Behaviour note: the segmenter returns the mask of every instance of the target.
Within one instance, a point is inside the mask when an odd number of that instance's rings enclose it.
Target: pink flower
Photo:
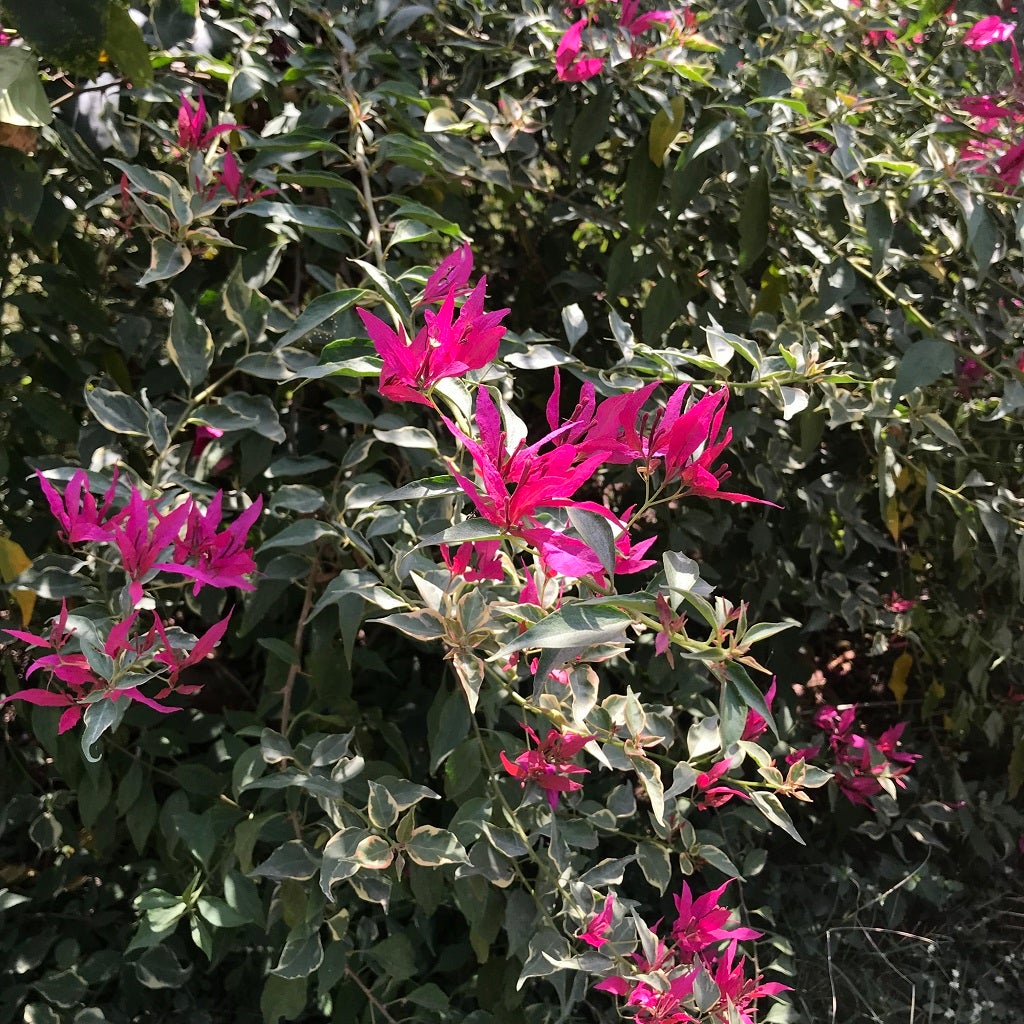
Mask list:
[[[546,569],[568,578],[579,579],[590,576],[600,586],[605,586],[607,573],[599,557],[584,541],[561,530],[556,530],[538,523],[531,517],[527,517],[534,525],[518,530],[518,534],[537,548]],[[655,560],[642,557],[654,543],[655,537],[633,543],[627,531],[627,524],[609,510],[592,502],[573,502],[573,507],[600,515],[611,523],[616,534],[614,571],[616,575],[626,575],[638,572],[655,564]]]
[[[741,739],[748,741],[754,741],[764,734],[767,728],[767,724],[764,718],[753,709],[749,709]],[[771,685],[765,694],[765,701],[770,712],[776,692],[776,680],[773,676]]]
[[[64,693],[38,688],[27,688],[0,699],[0,704],[17,699],[41,706],[65,707],[58,725],[58,732],[63,733],[74,727],[81,719],[86,707],[97,699],[119,700],[122,696],[150,707],[162,713],[169,713],[179,709],[167,707],[144,695],[135,687],[111,687],[110,681],[96,676],[83,653],[67,653],[64,649],[75,632],[66,629],[68,612],[66,602],[62,602],[61,612],[53,621],[49,637],[8,629],[9,634],[32,645],[49,649],[55,653],[35,659],[26,673],[26,678],[41,668],[48,669],[53,677],[66,685]],[[104,645],[104,653],[113,659],[124,651],[144,652],[150,645],[129,643],[128,636],[138,614],[133,612],[128,618],[113,627]]]
[[[885,609],[896,614],[901,614],[909,611],[920,603],[916,600],[901,597],[897,591],[893,590],[885,602]]]
[[[569,28],[563,35],[556,49],[556,74],[561,81],[583,82],[600,74],[604,64],[603,58],[593,57],[579,59],[582,48],[582,33],[590,21],[585,17]]]
[[[731,883],[731,878],[718,888],[694,899],[688,885],[684,881],[681,894],[674,898],[678,915],[672,929],[673,938],[680,952],[688,958],[724,940],[757,939],[762,933],[746,927],[727,927],[733,911],[718,904],[718,900]]]
[[[143,583],[152,571],[164,567],[158,564],[159,558],[177,537],[190,513],[192,504],[190,500],[165,514],[156,511],[155,502],[142,499],[140,492],[133,487],[129,502],[110,537],[120,552],[123,566],[130,580],[129,592],[133,605],[138,604],[143,595]]]
[[[441,544],[440,549],[442,558],[453,576],[460,575],[468,582],[474,582],[486,579],[502,582],[505,576],[504,570],[500,557],[500,540],[465,542],[457,548],[455,556],[451,556],[448,545]]]
[[[736,945],[735,937],[715,965],[712,978],[720,993],[719,1001],[710,1010],[712,1017],[724,1024],[731,1024],[738,1019],[741,1024],[754,1024],[753,1014],[756,1010],[756,1000],[763,996],[772,996],[791,989],[789,986],[774,982],[763,983],[760,975],[748,979],[745,973],[745,957],[734,965]]]
[[[655,641],[655,647],[656,655],[665,655],[671,668],[674,668],[674,659],[671,638],[672,634],[680,631],[684,627],[686,620],[686,614],[674,615],[671,608],[663,594],[659,593],[656,599],[656,607],[661,627]]]
[[[452,474],[485,519],[503,528],[516,531],[526,526],[527,517],[534,516],[539,508],[564,507],[572,503],[572,496],[605,460],[601,452],[578,462],[579,452],[576,446],[566,443],[545,451],[540,450],[547,444],[558,440],[570,424],[556,430],[528,448],[523,440],[511,453],[507,449],[499,412],[485,387],[477,392],[476,419],[480,438],[479,442],[467,436],[447,418],[443,419],[451,433],[462,442],[474,461],[481,483],[480,487],[451,467]]]
[[[269,195],[277,194],[278,190],[274,188],[266,188],[259,191],[254,190],[254,182],[246,181],[237,160],[231,150],[226,150],[222,159],[221,171],[214,172],[213,183],[207,191],[207,198],[211,198],[216,192],[219,185],[223,186],[230,196],[238,203],[247,203]]]
[[[459,295],[466,287],[474,265],[474,258],[469,244],[466,243],[456,249],[446,257],[428,279],[421,302],[428,304],[432,304],[442,301],[450,294]]]
[[[576,937],[595,948],[601,948],[608,940],[604,937],[611,927],[615,895],[610,893],[606,897],[602,911],[591,917],[586,929]]]
[[[245,547],[248,533],[263,509],[261,495],[227,527],[218,532],[222,517],[223,492],[219,490],[205,511],[193,500],[188,503],[183,537],[174,537],[174,550],[173,561],[159,564],[155,568],[186,576],[194,580],[193,595],[197,595],[205,584],[220,588],[235,587],[244,590],[254,590],[254,585],[245,578],[256,570],[252,549]]]
[[[622,0],[619,21],[619,25],[631,35],[635,36],[651,28],[656,24],[672,25],[675,21],[675,16],[671,11],[660,10],[639,14],[639,0]]]
[[[380,391],[382,395],[396,401],[409,401],[429,406],[433,404],[425,395],[440,379],[461,376],[471,370],[480,369],[494,360],[505,329],[500,323],[510,310],[506,309],[485,313],[483,309],[486,279],[482,277],[455,316],[455,297],[465,283],[461,275],[466,269],[463,255],[459,260],[444,266],[428,281],[427,292],[436,297],[446,281],[450,286],[438,311],[425,310],[426,325],[410,343],[402,324],[396,331],[377,317],[362,308],[357,310],[370,338],[383,361]]]
[[[178,128],[177,141],[178,147],[182,150],[188,152],[205,147],[220,134],[239,129],[241,126],[231,123],[218,123],[208,131],[204,131],[206,120],[206,109],[204,100],[201,94],[194,109],[183,92],[180,96],[181,102],[178,110],[177,121]]]
[[[89,488],[88,474],[82,468],[75,471],[61,496],[40,471],[35,472],[52,514],[62,526],[61,537],[67,543],[76,544],[88,541],[108,542],[121,512],[111,515],[111,507],[117,490],[118,474],[115,466],[111,483],[104,495],[102,506],[98,506]]]
[[[154,660],[162,664],[170,670],[168,685],[157,695],[160,699],[173,692],[192,693],[198,690],[198,686],[178,686],[178,677],[185,668],[198,664],[207,658],[222,639],[230,622],[233,612],[229,612],[227,616],[210,627],[191,647],[183,658],[178,656],[178,651],[171,643],[159,617],[154,617],[153,627],[163,645],[163,649],[154,655]]]
[[[714,470],[713,465],[732,439],[731,427],[719,438],[728,398],[727,389],[708,393],[684,412],[683,404],[688,388],[685,384],[674,391],[664,409],[651,414],[640,415],[640,408],[657,385],[651,384],[631,393],[611,398],[597,406],[593,425],[580,446],[582,451],[604,450],[611,462],[643,462],[646,476],[661,470],[666,483],[678,482],[683,493],[736,502],[745,501],[767,504],[772,502],[746,495],[720,490],[721,484],[730,476],[725,465]]]
[[[743,791],[726,785],[719,786],[714,784],[731,768],[731,761],[727,758],[717,763],[707,772],[699,774],[696,781],[698,796],[696,803],[698,810],[705,810],[722,806],[733,798],[750,799],[749,795]]]
[[[527,782],[533,782],[543,789],[551,809],[557,808],[559,794],[582,789],[582,784],[569,776],[589,773],[588,769],[571,764],[571,760],[594,736],[569,733],[563,734],[553,728],[542,743],[535,732],[529,726],[523,726],[530,740],[537,745],[535,750],[529,748],[518,756],[514,762],[509,760],[504,750],[500,752],[499,757],[506,771],[525,787]]]
[[[977,51],[994,43],[1012,39],[1014,28],[1012,23],[1002,21],[998,15],[991,15],[981,20],[971,27],[964,36],[963,44]]]

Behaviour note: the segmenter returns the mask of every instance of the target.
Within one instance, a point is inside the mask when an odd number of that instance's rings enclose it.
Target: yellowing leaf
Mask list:
[[[885,515],[885,520],[887,528],[895,541],[899,541],[901,525],[901,519],[899,503],[897,498],[893,496],[889,500],[886,506]]]
[[[902,705],[908,689],[907,678],[910,670],[913,665],[913,657],[905,651],[895,659],[888,684],[888,687],[895,697],[899,705]]]
[[[0,538],[0,575],[5,583],[9,583],[25,570],[31,567],[32,563],[20,545],[7,538]],[[36,600],[36,593],[30,590],[18,588],[12,591],[12,595],[21,612],[22,620],[22,625],[29,625]]]
[[[672,113],[671,119],[664,109],[659,110],[652,122],[649,137],[649,155],[651,162],[660,167],[669,148],[675,140],[680,130],[685,110],[685,98],[681,96],[674,96],[670,102]]]

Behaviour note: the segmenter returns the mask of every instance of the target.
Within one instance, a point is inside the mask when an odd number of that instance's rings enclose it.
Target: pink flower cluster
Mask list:
[[[585,382],[572,414],[560,421],[561,383],[556,368],[552,393],[546,405],[548,432],[532,444],[524,438],[511,445],[499,408],[486,387],[477,389],[474,436],[442,414],[443,423],[471,456],[476,475],[472,479],[451,464],[451,474],[485,520],[536,550],[547,575],[590,580],[603,587],[609,573],[633,574],[654,564],[644,556],[655,538],[633,542],[629,532],[633,507],[619,515],[603,505],[574,497],[604,464],[633,464],[648,484],[658,475],[657,493],[663,497],[699,496],[737,502],[762,500],[721,488],[729,469],[716,463],[731,440],[732,429],[722,430],[728,391],[710,392],[685,409],[688,384],[675,389],[664,408],[647,411],[643,408],[658,386],[657,382],[598,403],[594,386]],[[504,329],[499,323],[509,310],[487,313],[483,308],[485,279],[468,289],[473,260],[467,245],[450,255],[428,280],[422,304],[441,304],[438,312],[425,312],[426,325],[411,342],[401,326],[396,330],[365,310],[357,310],[383,362],[380,390],[385,397],[435,407],[431,391],[439,381],[486,367],[495,357]],[[446,549],[442,554],[450,570],[471,580],[504,578],[495,541],[462,544],[453,557]],[[564,522],[567,508],[605,521],[615,564],[609,564]],[[455,298],[469,292],[458,311]]]
[[[54,517],[61,525],[61,537],[69,544],[92,542],[113,544],[117,548],[128,579],[132,606],[137,605],[144,595],[144,584],[160,570],[185,576],[194,581],[193,595],[197,595],[204,585],[251,590],[255,587],[245,578],[256,569],[251,550],[245,547],[247,534],[263,509],[260,497],[222,531],[222,492],[217,493],[205,510],[191,496],[168,511],[161,513],[158,500],[144,498],[133,484],[127,504],[117,511],[112,510],[118,480],[116,472],[100,506],[90,491],[86,473],[79,469],[71,478],[62,496],[38,470],[36,475]]]
[[[227,122],[220,122],[206,130],[207,114],[204,98],[201,93],[194,107],[182,92],[177,117],[177,145],[181,153],[188,155],[207,148],[219,135],[239,130],[242,126]],[[212,182],[206,189],[206,197],[211,199],[219,187],[223,187],[236,202],[243,203],[276,193],[276,189],[264,189],[256,191],[254,183],[247,181],[232,150],[228,147],[223,156],[220,170],[214,172]],[[196,181],[197,192],[202,190],[201,182]]]
[[[592,10],[573,24],[562,36],[557,46],[555,64],[557,77],[562,81],[581,82],[600,75],[605,65],[605,58],[595,54],[594,47],[595,40],[604,35],[598,29],[600,14]],[[696,21],[688,7],[680,15],[670,10],[658,10],[641,13],[639,0],[620,0],[616,22],[616,29],[628,39],[631,55],[635,58],[644,56],[650,48],[640,40],[641,35],[660,24],[676,35],[693,31]],[[602,0],[601,7],[613,7],[619,0]],[[572,0],[572,7],[582,7],[585,0]]]
[[[903,779],[921,755],[899,750],[899,742],[907,723],[900,723],[886,730],[876,740],[853,732],[858,708],[854,705],[841,711],[833,706],[822,707],[815,716],[815,725],[827,731],[829,744],[835,763],[834,769],[840,792],[856,805],[871,806],[868,798],[883,792],[882,779],[890,780],[902,789],[906,784]],[[822,750],[820,745],[793,752],[787,756],[787,762],[792,763],[801,758],[808,760],[818,756]]]
[[[594,988],[624,998],[638,1024],[697,1024],[702,1020],[753,1024],[757,999],[787,990],[788,986],[747,975],[745,958],[736,959],[738,941],[758,939],[762,934],[750,928],[729,925],[731,911],[717,903],[730,882],[695,899],[685,881],[675,901],[677,915],[666,941],[655,938],[654,959],[648,960],[646,955],[633,954],[634,970],[602,979]],[[614,895],[608,895],[601,911],[592,917],[578,938],[595,948],[602,948],[614,923]],[[697,1010],[694,988],[703,971],[719,990],[715,1003]],[[689,1010],[702,1013],[695,1017]]]
[[[505,329],[500,323],[511,310],[483,311],[487,278],[481,277],[474,288],[468,290],[468,282],[473,270],[473,255],[468,245],[463,245],[444,260],[427,282],[421,305],[440,305],[438,310],[427,309],[424,313],[425,325],[410,342],[402,325],[396,331],[373,314],[363,309],[356,310],[383,361],[380,389],[381,394],[396,401],[406,401],[433,406],[429,393],[440,380],[459,376],[487,365],[495,358]],[[456,299],[467,292],[467,296],[456,316]]]
[[[578,791],[583,784],[573,779],[574,775],[589,774],[589,770],[571,763],[573,758],[595,736],[561,732],[551,729],[542,742],[530,726],[523,726],[529,739],[534,744],[511,761],[503,749],[499,756],[505,770],[525,787],[527,782],[534,783],[543,790],[551,808],[557,807],[559,794]]]
[[[127,698],[162,711],[176,710],[157,703],[172,692],[189,693],[195,690],[177,683],[182,670],[203,660],[223,637],[231,614],[213,626],[194,643],[173,645],[158,615],[146,632],[139,627],[137,607],[145,595],[145,586],[162,571],[191,579],[195,596],[203,587],[255,589],[247,577],[256,569],[252,549],[245,546],[248,533],[263,508],[260,498],[222,530],[222,495],[219,491],[205,509],[191,498],[164,512],[155,499],[145,499],[134,485],[124,507],[114,508],[118,482],[117,473],[99,503],[92,494],[86,472],[77,470],[61,495],[41,473],[36,473],[51,512],[60,525],[62,538],[69,544],[95,543],[115,548],[126,576],[130,613],[111,627],[99,657],[90,658],[67,627],[68,611],[64,604],[47,637],[19,630],[5,630],[11,636],[51,652],[33,662],[26,675],[45,669],[64,686],[63,692],[28,687],[2,700],[22,700],[41,705],[66,707],[59,724],[62,733],[79,721],[86,705],[97,700]],[[166,677],[166,685],[154,699],[144,696],[132,682],[152,677],[138,670],[145,661]],[[106,674],[96,667],[107,665]]]
[[[52,622],[49,636],[43,636],[20,630],[3,630],[12,637],[53,652],[36,659],[27,669],[26,679],[39,669],[49,670],[52,679],[64,684],[63,691],[29,687],[2,698],[0,704],[20,699],[35,705],[65,708],[59,720],[58,732],[63,733],[77,725],[88,705],[99,700],[118,700],[123,698],[140,703],[162,713],[170,713],[181,709],[158,703],[173,693],[188,695],[198,691],[200,686],[179,684],[179,675],[187,667],[198,664],[208,656],[223,637],[231,618],[230,614],[212,626],[183,655],[173,646],[159,617],[155,616],[148,632],[137,629],[138,611],[133,611],[127,618],[113,626],[103,646],[102,654],[113,663],[120,660],[126,669],[134,665],[138,670],[148,663],[167,672],[166,684],[153,698],[146,696],[134,685],[116,685],[113,679],[102,678],[92,666],[86,654],[67,649],[75,631],[66,629],[68,614],[66,602],[62,602],[61,612]],[[134,677],[140,681],[149,678],[149,674],[136,671]],[[130,684],[134,678],[129,674],[122,677]]]
[[[980,136],[964,146],[960,154],[961,160],[991,174],[1008,187],[1018,187],[1024,172],[1024,140],[1020,140],[1018,128],[1024,121],[1024,75],[1012,23],[1003,21],[998,15],[991,15],[974,24],[964,36],[963,43],[971,49],[980,50],[994,44],[1009,42],[1013,81],[1002,95],[965,96],[960,105],[969,115],[977,119],[975,127]]]
[[[863,40],[866,45],[876,48],[886,45],[894,46],[898,43],[897,33],[891,29],[873,29],[866,32]],[[923,34],[917,32],[911,40],[916,45],[920,45],[924,40]],[[851,0],[851,5],[856,8],[860,8],[864,6],[863,0]],[[906,18],[899,18],[899,27],[904,28],[908,23]],[[880,13],[886,13],[884,8],[888,6],[887,0],[883,0],[881,5],[883,9]]]

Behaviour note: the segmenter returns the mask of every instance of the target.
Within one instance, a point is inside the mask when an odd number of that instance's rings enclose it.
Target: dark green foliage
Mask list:
[[[700,37],[667,58],[627,59],[587,83],[558,82],[553,51],[567,23],[561,3],[144,3],[141,31],[119,5],[5,0],[1,17],[39,56],[13,102],[37,141],[0,150],[0,522],[33,563],[16,584],[36,594],[31,630],[68,602],[96,607],[109,569],[79,565],[59,539],[32,470],[110,464],[170,495],[263,494],[258,589],[242,598],[217,656],[189,670],[202,691],[166,718],[137,706],[83,758],[77,735],[56,736],[55,709],[3,705],[0,751],[0,1021],[522,1021],[615,1020],[614,1001],[541,956],[567,954],[577,920],[546,921],[520,876],[550,908],[558,902],[502,807],[522,793],[499,769],[498,752],[521,747],[522,729],[486,681],[475,718],[461,688],[473,665],[445,657],[436,620],[407,617],[417,597],[409,576],[436,556],[416,546],[448,527],[457,490],[440,457],[453,451],[424,409],[379,398],[377,360],[354,308],[405,316],[427,273],[465,235],[489,281],[489,308],[511,307],[503,358],[515,369],[516,407],[531,428],[542,423],[554,365],[562,369],[563,415],[585,379],[607,394],[645,380],[731,386],[728,490],[759,495],[783,507],[690,503],[651,512],[656,554],[686,552],[723,596],[749,602],[750,620],[799,621],[754,651],[779,679],[783,739],[809,741],[814,702],[861,703],[875,732],[907,718],[906,747],[928,753],[907,793],[862,810],[819,790],[808,807],[787,804],[806,849],[769,827],[759,811],[701,812],[666,836],[652,824],[649,761],[627,780],[603,771],[566,825],[566,857],[575,870],[622,858],[623,892],[653,922],[695,866],[702,891],[742,871],[744,904],[795,996],[771,1019],[854,1022],[955,1018],[1014,1020],[1015,938],[1024,774],[1024,581],[1020,230],[1018,197],[957,157],[972,133],[959,101],[1007,85],[1008,62],[961,45],[962,28],[993,10],[961,7],[955,29],[929,4],[906,7],[901,45],[865,46],[864,35],[893,21],[878,9],[772,3],[697,7]],[[760,692],[737,674],[719,691],[691,660],[670,669],[648,635],[602,670],[601,698],[631,690],[669,709],[657,722],[682,741],[693,717],[720,711],[734,733]],[[240,126],[184,153],[176,125],[180,91],[206,98],[208,122]],[[188,590],[160,610],[194,633],[226,614],[222,595]],[[644,498],[639,480],[606,466],[584,497]],[[4,692],[20,690],[30,655],[4,641]],[[628,614],[602,607],[587,618],[590,642],[606,641]],[[532,627],[562,640],[580,633],[579,608]],[[230,147],[245,184],[236,196],[218,179]],[[105,69],[130,82],[105,92],[90,81]],[[39,117],[37,87],[56,105],[52,127]],[[23,610],[5,571],[10,626]]]

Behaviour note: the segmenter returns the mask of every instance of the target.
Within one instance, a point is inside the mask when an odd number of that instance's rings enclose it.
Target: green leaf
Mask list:
[[[318,932],[311,934],[303,934],[294,937],[289,936],[282,951],[278,964],[271,971],[272,975],[289,980],[306,977],[318,969],[323,961],[324,955],[323,947]]]
[[[729,662],[726,666],[726,686],[734,692],[744,707],[753,710],[763,718],[771,732],[778,738],[778,730],[773,718],[762,693],[754,683],[743,666],[735,662]]]
[[[106,36],[110,5],[109,0],[4,0],[3,7],[15,23],[22,36],[41,56],[65,70],[88,77],[95,77],[98,70],[98,58]]]
[[[40,80],[35,56],[29,50],[16,46],[0,47],[0,122],[23,127],[42,127],[53,121],[53,113]]]
[[[84,727],[81,739],[81,749],[86,760],[96,764],[100,759],[100,755],[94,755],[92,748],[104,733],[115,729],[119,726],[130,702],[126,697],[119,699],[102,699],[91,704],[87,707],[83,716]]]
[[[138,979],[148,989],[179,989],[192,973],[192,966],[182,966],[170,948],[164,945],[157,945],[145,951],[135,965],[135,973]]]
[[[26,226],[30,226],[36,218],[43,200],[42,180],[37,163],[27,155],[7,147],[0,147],[0,225],[19,221]],[[0,48],[0,58],[8,50]],[[0,101],[0,121],[4,120]]]
[[[209,897],[203,896],[197,902],[197,908],[202,917],[216,928],[226,928],[237,927],[249,923],[251,919],[232,908],[225,900],[215,897]]]
[[[391,796],[386,786],[372,780],[368,782],[369,796],[367,812],[372,824],[381,829],[387,829],[397,821],[400,811],[397,803]]]
[[[307,983],[305,978],[286,979],[270,973],[265,981],[260,1003],[264,1024],[277,1024],[281,1020],[292,1020],[299,1016],[307,1007]]]
[[[149,50],[143,38],[141,30],[132,19],[127,9],[113,3],[109,4],[109,22],[104,49],[125,77],[135,87],[151,85],[153,81],[153,72],[150,60]]]
[[[413,977],[417,971],[416,959],[410,939],[401,931],[375,944],[367,950],[365,955],[378,966],[381,972],[392,980],[403,981]]]
[[[368,830],[352,827],[338,832],[328,841],[323,850],[323,859],[320,875],[320,885],[324,895],[330,899],[332,887],[338,882],[353,877],[361,867],[356,855],[359,845],[372,835]]]
[[[767,793],[756,791],[750,791],[751,803],[771,822],[779,826],[801,845],[806,845],[804,841],[800,836],[778,797],[773,793]]]
[[[626,627],[632,622],[632,617],[619,609],[603,605],[575,603],[566,605],[529,628],[521,635],[503,647],[490,658],[494,661],[504,661],[514,652],[534,648],[583,648],[602,643],[624,640]]]
[[[583,157],[592,157],[595,148],[608,134],[611,124],[611,113],[613,101],[613,94],[610,88],[602,87],[592,96],[588,95],[573,120],[570,142],[570,149],[574,163],[579,164]]]
[[[206,381],[214,354],[212,335],[204,322],[193,315],[179,295],[174,292],[174,303],[169,335],[166,343],[168,354],[191,392],[195,390]]]
[[[468,857],[464,848],[452,832],[429,825],[423,825],[415,829],[405,846],[405,851],[411,860],[422,866],[433,867],[447,864],[468,863]]]
[[[321,230],[343,234],[354,237],[347,221],[336,211],[324,207],[310,206],[300,206],[278,201],[260,200],[242,206],[227,217],[227,224],[242,216],[254,216],[278,221],[285,224],[294,224],[309,230]]]
[[[899,399],[916,389],[931,384],[944,374],[953,372],[955,365],[955,354],[953,349],[947,342],[935,339],[929,339],[917,342],[911,345],[904,354],[897,371],[890,398],[890,411],[894,408]]]
[[[223,397],[218,404],[202,406],[191,415],[189,422],[202,424],[226,431],[241,430],[254,432],[276,443],[282,443],[286,438],[277,410],[268,396],[234,392]]]
[[[625,222],[633,232],[642,235],[657,207],[664,171],[662,167],[653,163],[648,154],[646,146],[637,146],[627,168],[622,205]]]
[[[751,179],[744,197],[738,226],[739,236],[739,252],[738,269],[742,272],[749,270],[764,250],[768,239],[770,211],[770,197],[769,178],[767,170],[761,166],[755,173]]]
[[[123,393],[98,387],[92,387],[85,390],[85,401],[95,418],[106,428],[116,433],[149,437],[149,419],[143,406],[135,399]]]
[[[151,242],[151,255],[149,268],[137,282],[139,287],[176,276],[186,269],[192,261],[191,252],[184,246],[157,235]]]
[[[648,154],[652,163],[657,166],[662,166],[668,150],[678,135],[681,128],[686,109],[685,97],[677,95],[670,100],[671,117],[663,106],[658,111],[651,124],[648,141]]]
[[[48,973],[38,980],[33,982],[33,987],[49,1002],[60,1007],[71,1007],[81,1002],[88,990],[87,984],[78,972],[73,969]]]
[[[321,324],[353,306],[367,293],[362,289],[344,289],[322,295],[311,301],[296,319],[289,330],[276,342],[275,349],[283,348],[304,337]]]
[[[294,879],[299,880],[309,880],[320,869],[320,858],[314,855],[301,840],[291,840],[275,849],[270,857],[250,873],[253,876],[270,878],[276,880]]]
[[[644,840],[637,844],[637,861],[646,880],[663,895],[671,881],[672,873],[671,861],[668,849],[660,844]]]

